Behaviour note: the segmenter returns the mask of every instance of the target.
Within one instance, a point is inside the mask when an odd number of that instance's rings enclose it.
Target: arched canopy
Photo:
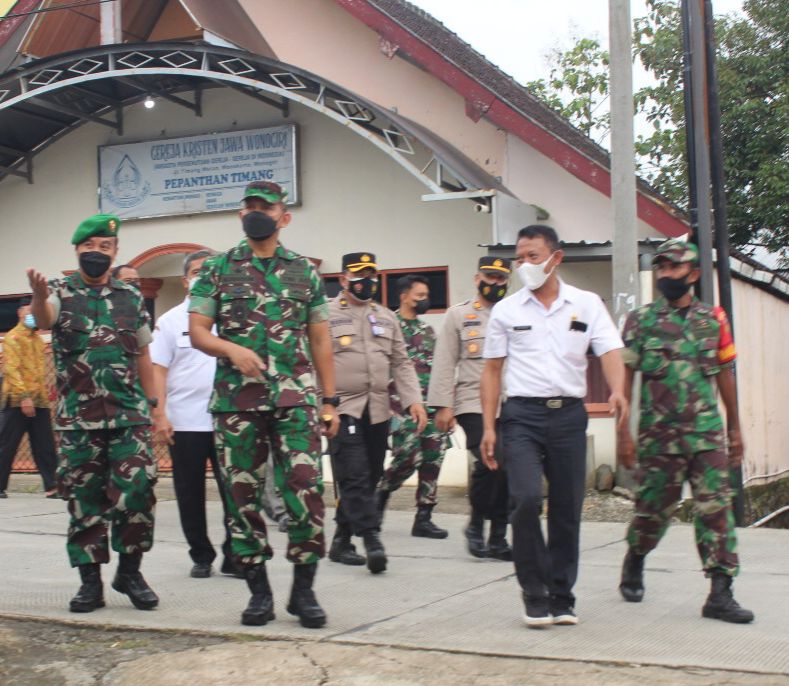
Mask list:
[[[65,53],[25,64],[0,75],[0,181],[12,174],[33,182],[33,156],[82,124],[92,121],[123,133],[123,108],[151,95],[172,101],[201,116],[201,93],[205,88],[231,87],[288,115],[289,103],[294,102],[325,115],[375,145],[438,196],[480,198],[507,190],[492,176],[444,140],[409,119],[381,107],[315,75],[277,61],[235,49],[206,44],[171,42],[111,45]]]

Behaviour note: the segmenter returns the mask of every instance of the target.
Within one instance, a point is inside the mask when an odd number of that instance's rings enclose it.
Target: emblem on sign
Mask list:
[[[109,201],[117,207],[126,208],[134,207],[142,203],[150,193],[151,189],[150,183],[144,179],[139,169],[128,154],[124,155],[112,175],[110,183],[104,184],[103,191]]]

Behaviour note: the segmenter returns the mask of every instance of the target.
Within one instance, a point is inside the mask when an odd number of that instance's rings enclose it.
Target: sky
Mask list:
[[[575,37],[599,38],[607,48],[608,36],[608,0],[486,0],[410,0],[440,21],[504,71],[522,83],[549,76],[550,69],[546,57],[553,48],[567,49],[572,45]],[[714,13],[721,14],[741,10],[742,0],[712,0]],[[644,0],[631,0],[631,17],[642,16],[646,13]]]

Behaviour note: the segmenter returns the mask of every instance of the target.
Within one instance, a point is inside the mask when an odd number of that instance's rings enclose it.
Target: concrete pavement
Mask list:
[[[440,650],[472,654],[724,669],[777,674],[789,674],[789,532],[781,530],[740,530],[743,573],[735,582],[736,598],[757,615],[753,625],[739,626],[701,618],[700,613],[708,585],[699,570],[691,526],[674,525],[659,549],[647,558],[646,599],[639,606],[622,602],[616,588],[624,548],[622,524],[584,523],[580,577],[577,586],[579,626],[528,630],[521,621],[522,607],[511,564],[469,558],[461,532],[465,516],[436,514],[436,522],[452,531],[448,540],[434,541],[410,537],[411,512],[387,512],[383,538],[391,561],[388,572],[374,577],[363,568],[344,567],[327,561],[320,566],[316,593],[330,618],[325,630],[305,630],[284,611],[292,571],[283,556],[285,535],[271,531],[276,556],[269,565],[278,619],[263,628],[242,627],[238,619],[249,595],[242,581],[217,575],[209,579],[190,579],[190,563],[173,501],[159,502],[155,547],[145,558],[144,573],[162,600],[154,612],[136,611],[125,598],[108,588],[115,562],[103,570],[108,607],[85,616],[67,612],[68,601],[78,586],[77,572],[69,568],[65,553],[66,512],[64,502],[44,499],[40,494],[12,494],[0,504],[0,577],[5,580],[0,614],[10,617],[31,617],[96,625],[204,632],[354,645],[359,644]],[[208,503],[213,541],[221,542],[220,509],[216,502]]]

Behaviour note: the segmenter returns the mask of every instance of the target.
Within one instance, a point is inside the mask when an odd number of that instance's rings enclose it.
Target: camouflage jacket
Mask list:
[[[137,360],[142,350],[151,340],[150,319],[139,291],[113,278],[101,288],[93,288],[85,284],[79,272],[51,281],[49,302],[55,307],[57,317],[52,332],[52,345],[55,363],[57,392],[56,430],[87,430],[110,429],[150,423],[147,399],[140,384]]]
[[[418,378],[424,402],[426,401],[428,388],[430,381],[433,358],[436,342],[436,337],[433,328],[418,317],[411,319],[403,319],[398,310],[396,314],[403,336],[408,356],[413,363]],[[394,412],[400,414],[404,412],[395,388],[394,382],[390,382],[390,389],[391,407]]]
[[[191,292],[189,311],[214,319],[219,337],[255,351],[267,366],[258,378],[244,377],[227,358],[218,358],[213,394],[209,407],[210,412],[270,411],[276,408],[317,404],[316,382],[308,337],[308,324],[328,320],[328,308],[323,283],[314,265],[307,259],[279,245],[273,257],[264,259],[255,256],[245,239],[231,250],[207,260]]]
[[[636,371],[642,371],[641,401],[639,432],[639,454],[647,455],[692,453],[720,448],[724,445],[723,424],[718,408],[714,376],[736,356],[730,343],[724,352],[721,345],[722,335],[728,328],[725,316],[694,298],[685,318],[662,297],[655,301],[629,314],[622,336],[626,347],[622,354],[625,362]]]

